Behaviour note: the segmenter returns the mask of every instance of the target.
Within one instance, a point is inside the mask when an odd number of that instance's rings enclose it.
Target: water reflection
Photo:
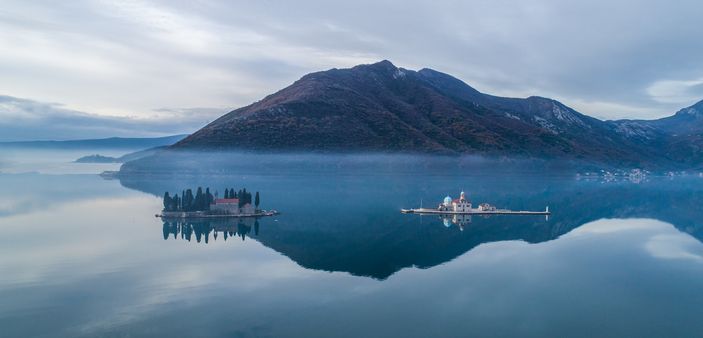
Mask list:
[[[462,232],[464,229],[464,227],[472,221],[472,215],[454,215],[449,217],[439,217],[442,221],[443,225],[448,228],[454,225],[458,227]],[[489,216],[483,216],[487,218]]]
[[[168,241],[168,238],[185,240],[189,242],[193,240],[198,243],[208,244],[212,235],[212,240],[217,241],[220,236],[224,242],[230,238],[239,237],[243,241],[248,236],[259,234],[259,220],[254,218],[224,218],[212,220],[205,219],[195,220],[163,220],[163,239]]]
[[[389,336],[419,337],[444,336],[696,336],[703,328],[699,315],[703,298],[699,285],[703,282],[703,210],[703,185],[699,178],[652,179],[641,183],[564,180],[541,177],[493,176],[489,177],[348,175],[266,176],[266,175],[201,176],[102,181],[97,177],[22,175],[0,178],[6,184],[0,204],[7,212],[0,217],[3,236],[0,240],[0,336],[17,337],[40,336],[73,337],[118,336],[270,336],[330,337]],[[200,184],[255,187],[267,193],[266,207],[284,211],[280,216],[257,219],[166,220],[152,217],[162,207],[160,196],[164,190]],[[533,209],[548,205],[556,213],[547,221],[542,216],[438,217],[401,214],[398,210],[458,189],[465,188],[475,199],[514,209]],[[19,194],[25,202],[8,205],[2,201],[16,200]],[[123,234],[114,237],[111,229],[119,229]]]
[[[239,176],[196,176],[140,179],[135,177],[120,179],[123,185],[158,196],[164,191],[176,186],[199,185],[244,185],[254,187],[267,195],[266,208],[280,209],[284,214],[276,217],[257,220],[266,231],[259,233],[255,226],[240,220],[196,222],[164,225],[162,237],[207,244],[236,236],[243,239],[250,237],[307,269],[342,272],[383,280],[408,267],[430,268],[449,262],[483,244],[495,242],[518,240],[534,244],[554,240],[589,222],[611,218],[650,218],[664,221],[703,242],[703,225],[699,222],[703,212],[698,206],[703,202],[703,185],[697,177],[669,179],[655,179],[637,184],[629,182],[614,182],[606,184],[596,181],[543,177],[505,176],[486,177],[466,176],[362,176],[314,175],[294,177],[243,175]],[[421,198],[440,197],[458,187],[470,187],[469,196],[511,209],[538,209],[548,205],[554,213],[547,219],[543,216],[500,216],[482,217],[463,215],[445,218],[400,214],[399,208],[416,206]]]

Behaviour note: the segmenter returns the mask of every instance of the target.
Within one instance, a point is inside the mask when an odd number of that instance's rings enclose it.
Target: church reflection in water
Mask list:
[[[459,229],[463,231],[464,230],[464,226],[471,223],[472,221],[471,215],[454,215],[450,217],[445,216],[440,218],[442,221],[445,227],[450,227],[454,225],[458,226]]]
[[[259,235],[259,223],[258,219],[252,218],[242,218],[236,219],[228,218],[226,219],[220,219],[206,220],[202,219],[194,220],[163,220],[163,236],[164,240],[173,239],[180,239],[188,241],[194,241],[198,243],[209,243],[210,240],[217,241],[220,236],[223,241],[227,241],[229,237],[240,237],[243,241],[248,236]]]
[[[442,222],[445,227],[449,228],[455,225],[459,230],[464,231],[466,226],[472,223],[472,215],[464,215],[458,214],[456,215],[452,215],[440,216],[439,218]],[[475,217],[477,217],[480,219],[487,219],[492,217],[492,215],[479,215]],[[544,220],[549,220],[548,215]]]

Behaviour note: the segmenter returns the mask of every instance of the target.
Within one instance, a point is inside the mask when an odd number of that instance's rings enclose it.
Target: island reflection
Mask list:
[[[189,242],[193,241],[206,244],[210,242],[210,237],[216,241],[220,236],[224,242],[233,237],[238,237],[245,241],[247,236],[258,235],[260,226],[258,219],[250,218],[241,218],[237,219],[229,218],[209,220],[205,219],[201,220],[163,220],[163,239],[181,239]]]
[[[164,227],[164,237],[207,243],[228,236],[249,237],[286,256],[301,266],[309,269],[346,272],[353,275],[385,279],[405,268],[412,267],[427,269],[450,261],[485,243],[504,241],[520,241],[535,243],[555,240],[587,223],[603,219],[649,218],[672,224],[679,230],[703,242],[703,227],[699,221],[703,215],[699,207],[703,201],[703,181],[700,177],[655,178],[635,182],[624,180],[607,182],[551,173],[535,174],[518,174],[492,171],[488,168],[465,168],[430,162],[420,170],[407,170],[401,175],[383,166],[372,169],[341,165],[315,166],[280,161],[276,158],[251,168],[242,168],[242,157],[228,167],[234,169],[219,174],[205,173],[120,176],[120,182],[123,186],[161,197],[163,192],[185,186],[247,186],[267,196],[265,208],[274,208],[283,212],[279,217],[259,220],[261,231],[256,230],[254,224],[239,224],[238,220],[219,222],[188,222]],[[399,209],[438,204],[448,193],[464,190],[472,200],[486,201],[498,207],[516,210],[541,210],[547,205],[552,213],[547,221],[544,216],[506,216],[447,218],[401,214]]]

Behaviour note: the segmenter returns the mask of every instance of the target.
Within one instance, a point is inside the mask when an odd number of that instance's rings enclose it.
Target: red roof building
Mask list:
[[[237,204],[239,203],[239,199],[235,198],[231,198],[227,199],[216,199],[214,200],[214,204]]]

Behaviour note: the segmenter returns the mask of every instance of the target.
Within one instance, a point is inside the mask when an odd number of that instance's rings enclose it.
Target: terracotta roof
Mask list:
[[[216,199],[214,200],[214,204],[230,204],[239,203],[239,199],[235,198],[232,198],[228,199]]]

